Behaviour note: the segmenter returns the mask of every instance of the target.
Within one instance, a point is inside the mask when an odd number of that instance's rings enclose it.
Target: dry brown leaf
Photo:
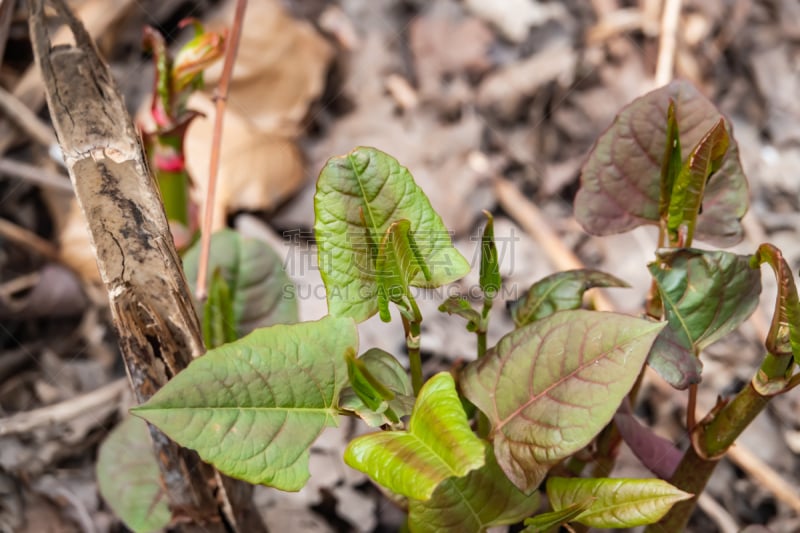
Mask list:
[[[431,6],[431,12],[412,21],[410,28],[410,45],[414,58],[421,94],[426,98],[434,97],[442,92],[440,85],[444,76],[464,73],[481,74],[492,65],[487,51],[494,38],[492,33],[482,21],[472,17],[464,17],[459,6],[446,3],[436,3]]]
[[[577,57],[572,45],[564,39],[557,39],[546,47],[530,57],[518,62],[512,63],[488,76],[480,85],[477,100],[481,107],[491,109],[503,118],[510,118],[514,116],[525,99],[543,85],[555,80],[560,80],[565,87],[570,84],[574,75]]]
[[[503,36],[513,42],[518,43],[523,41],[527,36],[530,27],[540,25],[552,19],[560,19],[568,14],[560,3],[540,3],[534,0],[505,0],[501,2],[493,2],[482,0],[465,0],[465,6],[476,15],[497,27]]]
[[[248,119],[259,130],[285,136],[298,135],[300,124],[308,110],[310,103],[318,97],[324,89],[328,65],[334,53],[332,47],[312,26],[287,14],[277,0],[260,0],[249,3],[229,92],[228,106],[231,110]],[[233,17],[234,2],[230,1],[209,21],[209,27],[229,25]],[[222,66],[219,62],[205,73],[207,88],[216,87]]]
[[[303,183],[304,172],[302,157],[299,150],[293,141],[273,134],[260,131],[235,112],[228,110],[226,114],[221,145],[218,181],[214,204],[213,228],[217,230],[225,226],[225,214],[239,210],[268,210],[274,208],[297,190]],[[189,108],[203,112],[207,116],[196,118],[190,127],[186,139],[185,152],[188,170],[197,186],[197,204],[203,207],[209,168],[209,148],[211,144],[214,110],[214,104],[206,95],[196,94],[189,101]]]

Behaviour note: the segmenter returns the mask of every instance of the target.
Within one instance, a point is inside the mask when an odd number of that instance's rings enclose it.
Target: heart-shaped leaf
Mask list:
[[[560,272],[548,276],[533,284],[525,295],[507,305],[517,327],[529,324],[559,311],[576,309],[581,306],[584,292],[595,287],[630,287],[627,283],[607,273],[588,269],[580,269]]]
[[[461,385],[464,395],[488,417],[498,463],[512,482],[526,493],[537,487],[553,464],[584,447],[610,420],[637,377],[653,342],[663,325],[619,314],[575,310],[557,313],[506,335],[486,356],[468,365],[462,374]]]
[[[168,506],[166,494],[162,487],[160,472],[155,457],[147,425],[143,420],[133,417],[128,417],[111,431],[99,449],[96,471],[99,491],[109,506],[128,528],[137,533],[148,533],[166,527],[172,518]]]
[[[377,427],[386,424],[394,424],[399,419],[411,413],[414,403],[413,388],[406,370],[394,356],[378,348],[372,348],[360,356],[357,360],[382,386],[393,394],[392,399],[382,400],[376,408],[369,407],[363,398],[354,390],[356,386],[351,371],[350,380],[351,386],[342,391],[339,404],[340,408],[354,412],[366,422],[370,427]],[[375,391],[372,396],[381,396],[380,391]],[[364,384],[365,388],[371,389],[370,384]],[[393,414],[394,418],[389,418],[389,411]]]
[[[326,287],[329,311],[333,315],[351,316],[359,323],[378,312],[375,260],[376,247],[392,223],[405,218],[410,222],[410,229],[421,258],[429,270],[430,279],[419,271],[409,283],[417,287],[437,287],[460,278],[469,272],[469,264],[453,246],[448,231],[423,192],[415,183],[410,173],[392,157],[374,148],[359,147],[346,155],[330,159],[319,176],[315,198],[315,231],[318,247],[320,271]]]
[[[441,482],[450,477],[461,477],[484,464],[485,443],[472,432],[456,391],[453,377],[448,373],[439,373],[428,381],[421,389],[412,413],[408,431],[386,431],[362,436],[352,440],[345,452],[345,462],[351,467],[367,474],[379,483],[396,493],[418,500],[428,500]]]
[[[309,447],[325,427],[337,425],[337,402],[340,391],[347,381],[345,353],[357,350],[358,337],[355,324],[351,319],[327,317],[315,322],[273,326],[257,330],[237,341],[212,350],[194,361],[144,404],[131,411],[155,425],[179,444],[197,451],[201,457],[225,474],[257,484],[265,484],[284,490],[300,490],[308,479]]]
[[[539,507],[539,492],[527,495],[517,489],[507,478],[497,464],[492,448],[488,446],[485,465],[468,473],[465,477],[448,479],[439,484],[428,501],[410,500],[409,505],[409,528],[412,533],[455,533],[484,531],[492,526],[514,523],[529,515]]]
[[[704,196],[705,187],[709,177],[718,170],[729,147],[730,139],[724,119],[720,119],[715,126],[711,128],[692,151],[675,181],[671,191],[667,225],[670,235],[670,240],[674,243],[678,242],[677,234],[681,225],[686,224],[687,228],[686,239],[687,246],[692,242],[696,221]]]
[[[680,144],[693,148],[723,117],[714,105],[687,81],[676,80],[635,100],[621,111],[607,131],[599,138],[582,169],[581,186],[575,200],[575,216],[587,232],[598,236],[623,232],[643,224],[658,224],[660,217],[661,178],[665,149],[668,143],[668,110],[672,101],[679,132]],[[731,135],[731,142],[718,170],[712,176],[705,189],[702,214],[697,217],[696,238],[722,246],[734,244],[741,240],[743,232],[740,222],[746,211],[748,199],[747,182],[739,160],[738,148]]]
[[[574,503],[560,510],[543,513],[531,518],[526,519],[524,523],[526,527],[522,533],[547,533],[557,526],[571,522],[591,506],[594,498],[590,498],[582,502]]]
[[[552,477],[547,480],[547,494],[553,508],[559,510],[595,497],[588,509],[578,516],[575,520],[587,526],[599,528],[627,528],[656,523],[666,514],[675,503],[689,499],[692,495],[677,489],[665,481],[656,479],[562,478]]]
[[[219,269],[230,290],[237,334],[241,337],[257,328],[280,323],[292,323],[297,321],[298,315],[294,285],[283,269],[280,257],[265,243],[259,240],[241,236],[238,232],[226,229],[212,235],[208,269],[210,282],[214,272]],[[184,268],[193,292],[196,281],[200,246],[198,242],[184,254]],[[198,303],[198,315],[202,309]]]
[[[683,385],[687,374],[675,373],[675,367],[688,368],[684,362],[687,357],[696,357],[701,350],[738,327],[756,308],[761,288],[760,273],[749,265],[749,257],[720,251],[706,251],[694,249],[679,249],[660,252],[658,261],[651,263],[649,269],[657,284],[670,331],[656,342],[649,360],[650,365],[672,384],[678,386]]]

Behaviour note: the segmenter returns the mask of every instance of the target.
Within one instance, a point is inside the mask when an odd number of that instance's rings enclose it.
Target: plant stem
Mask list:
[[[719,460],[705,460],[698,456],[693,446],[690,446],[674,474],[671,483],[680,489],[696,495],[692,498],[675,504],[667,515],[660,521],[647,527],[644,533],[656,533],[684,531],[695,507],[699,494],[703,491]]]
[[[692,434],[692,445],[687,451],[670,481],[675,487],[696,495],[692,499],[675,505],[659,524],[649,526],[645,531],[651,533],[660,533],[664,531],[683,531],[694,509],[698,495],[703,491],[715,467],[725,452],[742,432],[763,409],[771,397],[760,395],[750,382],[729,402],[721,407],[713,418],[700,423]]]
[[[484,328],[480,327],[476,332],[477,336],[477,355],[479,359],[484,356],[487,350],[487,343],[486,332]]]
[[[214,198],[219,167],[219,159],[224,116],[228,93],[228,89],[239,45],[245,11],[247,6],[247,0],[237,0],[234,19],[229,36],[229,41],[226,46],[223,69],[214,98],[216,106],[209,169],[209,177],[207,185],[201,236],[201,249],[198,267],[198,276],[196,284],[196,296],[198,300],[203,301],[207,298],[207,279],[208,259],[211,241],[211,232],[213,220]]]
[[[420,349],[420,334],[421,332],[420,321],[408,318],[402,314],[402,320],[405,332],[412,386],[415,395],[418,395],[423,383],[423,376]]]
[[[484,300],[481,316],[481,320],[477,327],[476,333],[477,337],[477,357],[480,358],[484,356],[487,350],[487,335],[489,319],[489,314],[491,310],[493,302],[492,298],[485,297]]]

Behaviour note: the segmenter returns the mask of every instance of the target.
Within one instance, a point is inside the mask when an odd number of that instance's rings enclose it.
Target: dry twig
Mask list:
[[[726,457],[746,472],[762,486],[774,494],[777,499],[785,503],[797,513],[800,514],[800,497],[797,486],[792,486],[787,482],[772,468],[746,448],[739,445],[734,445],[727,452]]]
[[[520,193],[514,185],[506,180],[498,177],[495,181],[495,192],[498,200],[504,210],[522,226],[532,237],[538,241],[555,267],[559,270],[583,269],[585,267],[578,257],[568,248],[563,243],[551,228],[537,207]],[[602,292],[594,289],[590,297],[596,310],[607,311],[613,310],[614,306]]]
[[[96,411],[99,407],[117,406],[128,388],[127,380],[122,378],[90,392],[59,403],[32,410],[19,413],[7,418],[0,419],[0,437],[17,434],[27,433],[41,428],[65,423],[82,415]]]
[[[670,82],[673,77],[673,71],[677,41],[678,24],[681,10],[682,0],[665,0],[662,16],[662,20],[659,44],[659,52],[655,77],[655,86],[660,87]]]
[[[42,144],[48,148],[57,143],[55,136],[51,128],[40,120],[23,102],[0,86],[0,111],[32,139]]]
[[[60,191],[72,193],[73,189],[72,185],[69,180],[65,177],[56,173],[48,171],[24,162],[6,158],[0,158],[0,174],[33,182],[39,185]]]
[[[59,254],[57,249],[49,242],[36,234],[5,219],[0,219],[0,235],[21,246],[31,250],[40,255],[52,261],[59,261]]]

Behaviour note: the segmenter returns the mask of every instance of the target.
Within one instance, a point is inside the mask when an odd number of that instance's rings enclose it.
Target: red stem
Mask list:
[[[210,158],[209,177],[207,186],[201,235],[201,249],[198,268],[198,276],[196,286],[196,296],[201,301],[205,300],[207,293],[206,283],[210,246],[214,199],[219,168],[219,158],[225,109],[228,95],[229,85],[239,45],[243,20],[247,5],[247,0],[237,0],[233,23],[226,48],[223,69],[214,98],[216,106]]]

